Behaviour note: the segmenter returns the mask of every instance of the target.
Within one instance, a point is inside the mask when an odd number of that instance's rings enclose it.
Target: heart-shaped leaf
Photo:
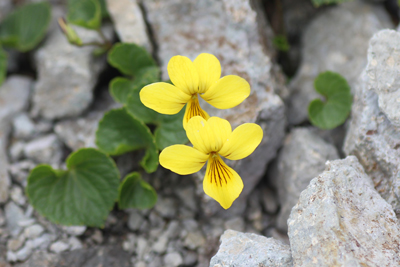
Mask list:
[[[0,85],[2,84],[6,76],[7,70],[7,54],[0,46]]]
[[[127,43],[118,43],[113,46],[108,55],[108,60],[109,64],[116,68],[121,72],[127,75],[135,76],[139,75],[141,70],[148,67],[153,67],[157,65],[151,55],[146,51],[146,49],[135,44]]]
[[[326,98],[326,102],[324,102],[320,99],[315,99],[310,102],[308,109],[309,118],[312,124],[322,129],[331,129],[343,124],[351,111],[352,99],[350,88],[345,78],[343,78],[340,74],[328,71],[318,75],[314,82],[315,90]]]
[[[99,0],[68,0],[68,9],[67,18],[68,22],[76,25],[84,27],[90,29],[99,29],[101,25],[102,14],[101,5]]]
[[[143,209],[152,208],[156,204],[157,200],[157,195],[153,187],[142,179],[139,173],[134,172],[127,175],[124,179],[120,186],[119,191],[118,204],[120,209],[133,208]]]
[[[102,151],[110,155],[120,155],[132,151],[142,149],[147,149],[146,153],[141,163],[147,172],[151,172],[155,171],[158,165],[158,153],[154,139],[148,127],[142,122],[136,119],[123,108],[119,109],[115,109],[107,112],[99,123],[98,129],[96,133],[96,144]]]
[[[51,18],[51,11],[50,4],[46,2],[41,2],[37,3],[32,3],[22,6],[11,13],[0,23],[0,42],[5,46],[11,47],[23,52],[33,49],[43,38],[49,25]]]
[[[54,170],[50,165],[40,165],[33,169],[28,178],[28,183],[26,191],[31,204],[38,212],[53,222],[65,225],[84,225],[98,227],[102,227],[104,222],[118,197],[119,177],[119,172],[113,160],[106,155],[93,148],[85,148],[72,153],[66,161],[68,170]]]

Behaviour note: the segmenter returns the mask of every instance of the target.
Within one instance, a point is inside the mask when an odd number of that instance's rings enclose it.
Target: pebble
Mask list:
[[[58,164],[61,163],[61,159],[63,155],[62,150],[62,145],[55,134],[50,134],[35,139],[27,143],[24,150],[24,153],[26,157],[38,163]]]
[[[6,219],[3,212],[2,208],[0,208],[0,227],[4,225],[6,221]]]
[[[159,253],[161,253],[160,254],[165,252],[167,248],[168,238],[167,233],[164,232],[163,234],[159,236],[155,243],[153,243],[152,247],[152,251]]]
[[[74,236],[81,236],[86,231],[87,227],[85,226],[62,226],[62,230],[68,234]]]
[[[129,216],[127,224],[129,229],[133,231],[134,231],[138,230],[145,221],[144,217],[137,211],[135,210],[133,210],[129,212]]]
[[[176,267],[182,264],[183,262],[182,256],[177,252],[172,252],[167,254],[166,254],[163,259],[165,267]]]
[[[69,248],[71,251],[83,248],[82,242],[77,238],[78,237],[73,236],[68,239]]]
[[[25,205],[26,201],[26,199],[22,190],[21,187],[17,186],[13,186],[11,190],[10,195],[11,199],[16,203],[21,206]]]
[[[14,162],[15,162],[21,159],[23,156],[24,149],[26,145],[26,143],[22,141],[17,141],[12,143],[9,149],[9,153],[11,161]]]
[[[28,240],[22,248],[16,252],[16,254],[17,260],[22,261],[26,260],[31,254],[33,250],[32,241],[30,241]]]
[[[44,228],[40,225],[39,224],[35,224],[30,226],[29,227],[25,228],[24,232],[24,236],[29,239],[31,239],[35,238],[39,236],[44,232]]]
[[[124,240],[122,244],[122,248],[126,251],[130,252],[134,252],[135,250],[136,244],[136,240],[137,238],[135,234],[129,233],[127,236],[126,240]]]
[[[56,236],[52,235],[48,233],[46,233],[36,238],[32,239],[32,246],[35,248],[43,249],[47,249],[49,247],[50,243],[56,239]]]
[[[99,244],[103,243],[103,236],[102,232],[98,229],[95,229],[95,230],[92,236],[91,235],[91,239],[95,241],[95,242]]]
[[[162,217],[169,219],[171,219],[175,217],[177,212],[177,205],[178,207],[176,200],[172,198],[164,198],[160,196],[159,196],[155,209]]]
[[[35,125],[31,119],[30,119],[26,113],[22,113],[14,118],[12,122],[13,128],[13,136],[18,139],[27,139],[31,137],[32,137],[35,132]]]
[[[9,239],[7,242],[7,249],[12,251],[14,252],[18,250],[18,249],[22,247],[22,246],[25,242],[25,236],[23,235],[21,235],[17,237],[19,238],[13,239]]]
[[[139,260],[143,259],[145,254],[147,254],[149,249],[149,245],[147,239],[143,238],[144,237],[139,237],[137,240],[137,246],[136,253],[139,259]]]
[[[62,241],[58,241],[51,244],[50,249],[50,251],[58,254],[69,249],[70,247],[70,245]]]
[[[196,232],[189,232],[184,240],[184,246],[192,250],[204,246],[206,241],[203,235],[198,231],[194,231]]]
[[[7,228],[8,229],[11,235],[11,236],[16,237],[22,231],[22,227],[18,223],[26,218],[25,217],[21,208],[13,202],[11,201],[5,205],[6,229]]]

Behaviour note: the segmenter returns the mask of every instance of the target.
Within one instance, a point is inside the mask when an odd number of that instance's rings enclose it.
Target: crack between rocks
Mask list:
[[[160,63],[161,63],[158,55],[159,49],[158,44],[157,44],[153,29],[150,22],[149,23],[147,11],[143,3],[143,0],[138,0],[138,5],[142,13],[144,22],[145,22],[147,34],[148,34],[149,40],[152,46],[153,52],[152,50],[152,55],[155,60],[160,67]]]

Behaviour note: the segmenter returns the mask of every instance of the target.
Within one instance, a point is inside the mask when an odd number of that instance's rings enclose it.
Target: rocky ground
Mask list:
[[[106,64],[105,58],[92,57],[93,48],[76,48],[67,43],[54,22],[39,49],[26,54],[11,52],[7,79],[0,88],[0,267],[101,266],[136,267],[211,266],[399,266],[400,164],[400,66],[400,33],[394,30],[394,18],[390,16],[389,1],[358,1],[317,9],[311,6],[308,0],[282,0],[284,25],[289,36],[303,41],[295,42],[284,63],[292,66],[300,63],[294,76],[288,81],[277,62],[283,57],[272,45],[273,32],[278,28],[270,16],[271,9],[259,0],[207,0],[203,1],[187,0],[107,0],[111,21],[104,24],[104,31],[109,38],[142,45],[152,52],[163,70],[163,78],[167,79],[166,65],[172,56],[179,54],[194,58],[201,52],[211,52],[221,60],[223,75],[236,74],[249,81],[252,91],[250,97],[236,108],[221,111],[202,104],[209,113],[228,119],[234,127],[244,122],[256,122],[264,129],[264,138],[259,148],[249,157],[233,164],[245,182],[244,191],[227,212],[202,192],[202,174],[179,176],[160,167],[156,173],[143,175],[157,190],[160,200],[151,210],[112,210],[103,229],[75,226],[65,227],[54,224],[37,214],[29,204],[24,192],[29,171],[41,162],[57,167],[63,167],[63,162],[70,152],[82,147],[93,147],[97,125],[103,113],[116,105],[108,93],[108,81],[119,74]],[[328,132],[312,127],[307,120],[307,108],[309,101],[317,96],[313,88],[313,79],[325,69],[343,74],[351,85],[354,101],[351,117],[344,125]],[[122,175],[139,169],[138,154],[133,153],[115,158]],[[52,1],[54,19],[65,14],[64,1]],[[0,0],[0,21],[13,7],[12,0]],[[97,38],[96,34],[83,30],[78,33],[89,41]]]

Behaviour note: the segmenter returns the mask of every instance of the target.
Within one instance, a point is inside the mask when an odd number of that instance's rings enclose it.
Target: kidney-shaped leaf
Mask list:
[[[336,127],[345,122],[351,110],[352,100],[352,96],[350,91],[350,87],[345,79],[340,74],[328,71],[318,75],[314,82],[314,84],[316,91],[326,98],[326,103],[320,99],[315,99],[310,102],[308,109],[309,118],[312,124],[322,129],[331,129]]]
[[[105,114],[103,118],[100,122],[96,134],[96,143],[100,150],[110,155],[120,155],[132,151],[142,149],[146,149],[146,153],[141,163],[147,172],[155,171],[158,165],[158,152],[156,148],[154,138],[149,129],[144,123],[131,116],[124,108],[112,110]]]
[[[139,173],[134,172],[127,175],[124,180],[121,184],[119,190],[118,205],[120,209],[132,208],[136,208],[143,209],[152,208],[156,204],[157,200],[157,195],[153,187],[142,179]]]
[[[67,160],[67,166],[68,170],[54,170],[50,165],[40,165],[33,169],[28,178],[28,183],[26,191],[31,204],[38,212],[53,222],[65,225],[84,225],[98,227],[102,227],[104,222],[118,197],[119,177],[119,171],[112,159],[103,153],[91,148],[85,148],[72,153]]]
[[[148,67],[152,67],[157,66],[151,55],[144,48],[132,43],[118,43],[113,46],[108,55],[108,61],[112,66],[116,68],[123,73],[127,75],[135,76],[139,74],[140,70]]]
[[[91,29],[99,29],[101,25],[102,14],[101,5],[99,0],[68,0],[68,9],[67,18],[68,22],[76,25]]]
[[[18,8],[7,16],[0,24],[0,41],[4,46],[8,46],[16,49],[22,52],[25,52],[32,49],[41,41],[45,34],[49,25],[51,18],[51,9],[49,3],[45,2],[40,2],[38,3],[30,3]]]

